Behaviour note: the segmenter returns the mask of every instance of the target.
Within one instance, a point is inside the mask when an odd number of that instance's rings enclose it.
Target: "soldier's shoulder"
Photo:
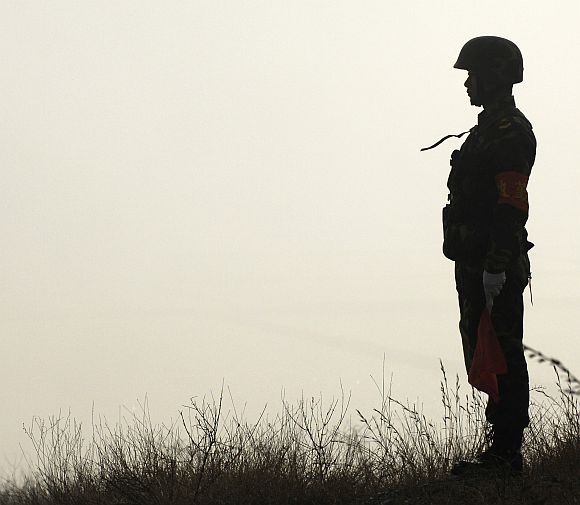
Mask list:
[[[498,118],[494,125],[497,130],[509,130],[518,129],[533,130],[533,126],[526,116],[517,108],[515,108],[506,111],[502,116]]]
[[[531,123],[523,113],[517,109],[513,109],[508,111],[497,120],[493,126],[493,135],[497,138],[506,138],[504,139],[522,137],[528,139],[534,139],[533,127]]]

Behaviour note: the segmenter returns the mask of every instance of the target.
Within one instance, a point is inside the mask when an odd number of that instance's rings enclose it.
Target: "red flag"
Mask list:
[[[497,375],[499,375],[507,373],[507,366],[503,352],[492,325],[491,316],[488,308],[484,308],[480,320],[478,328],[478,335],[476,347],[468,377],[468,382],[477,389],[488,394],[495,402],[499,401],[499,392],[497,379]]]

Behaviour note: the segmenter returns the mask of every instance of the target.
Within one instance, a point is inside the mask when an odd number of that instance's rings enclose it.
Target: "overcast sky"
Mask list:
[[[18,460],[18,445],[27,443],[22,424],[63,411],[89,420],[91,409],[114,418],[121,404],[131,409],[147,394],[155,419],[169,420],[189,398],[217,390],[223,379],[237,400],[251,411],[269,403],[275,412],[283,388],[290,400],[301,394],[339,395],[341,381],[353,394],[353,406],[365,410],[378,405],[370,375],[380,377],[383,359],[396,397],[422,401],[436,413],[440,358],[452,374],[463,373],[452,263],[442,257],[440,211],[445,202],[449,155],[462,141],[453,138],[427,154],[418,151],[448,133],[459,133],[473,126],[479,109],[470,106],[464,87],[465,72],[451,68],[463,43],[477,35],[501,35],[517,42],[525,58],[524,82],[514,88],[517,104],[534,124],[539,150],[529,186],[534,307],[526,294],[526,342],[580,371],[576,315],[580,303],[578,131],[580,63],[576,57],[580,4],[576,1],[477,1],[234,0],[0,1],[0,205],[0,357],[0,459],[4,469]],[[531,364],[533,384],[554,382],[549,367]]]

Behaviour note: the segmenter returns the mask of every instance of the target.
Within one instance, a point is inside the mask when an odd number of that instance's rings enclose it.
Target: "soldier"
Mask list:
[[[489,400],[486,410],[486,418],[491,425],[492,441],[490,447],[473,461],[457,463],[451,471],[457,475],[476,469],[506,469],[516,474],[522,471],[521,447],[524,429],[529,423],[529,381],[523,346],[523,292],[531,277],[528,250],[534,245],[528,241],[525,226],[528,216],[527,184],[535,157],[536,143],[531,124],[516,107],[512,93],[512,85],[523,81],[523,62],[521,52],[513,42],[496,36],[481,36],[468,41],[461,50],[454,67],[469,71],[465,85],[471,104],[484,108],[459,151],[452,152],[450,174],[448,179],[449,201],[443,212],[444,239],[443,250],[445,256],[455,262],[455,275],[460,311],[460,328],[466,369],[470,370],[477,339],[477,330],[482,312],[486,306],[491,312],[491,319],[507,363],[507,373],[498,377],[499,401]]]

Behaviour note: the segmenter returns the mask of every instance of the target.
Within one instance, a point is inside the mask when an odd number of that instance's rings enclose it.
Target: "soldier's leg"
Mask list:
[[[456,262],[455,267],[455,276],[460,312],[459,328],[462,340],[464,360],[467,373],[469,373],[477,341],[477,332],[481,314],[485,305],[485,298],[482,281],[483,268],[469,264]]]
[[[520,450],[523,429],[529,424],[529,377],[523,347],[523,319],[524,315],[523,292],[528,282],[529,268],[529,261],[526,255],[521,255],[506,272],[506,282],[499,295],[495,298],[492,313],[492,320],[495,331],[504,353],[508,368],[507,374],[498,377],[500,400],[497,404],[491,400],[486,411],[487,420],[494,425],[494,443],[509,450]]]

